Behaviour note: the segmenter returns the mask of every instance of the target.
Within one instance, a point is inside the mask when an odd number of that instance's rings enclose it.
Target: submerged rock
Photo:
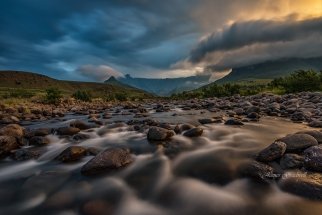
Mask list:
[[[71,136],[76,134],[80,132],[80,129],[75,127],[62,127],[57,129],[57,134],[62,135]]]
[[[244,125],[244,123],[239,120],[235,119],[228,119],[225,123],[225,125]]]
[[[197,137],[202,135],[203,131],[203,129],[198,127],[194,128],[192,128],[188,130],[183,133],[183,136],[190,137]]]
[[[59,160],[63,162],[71,162],[79,160],[85,156],[87,152],[87,151],[84,147],[78,146],[71,146],[66,149],[59,155],[56,158],[56,160]]]
[[[76,121],[72,121],[70,124],[70,128],[71,127],[79,128],[80,130],[84,130],[92,128],[91,127],[91,126],[80,120],[74,120]]]
[[[116,170],[123,168],[127,166],[134,161],[130,153],[129,149],[123,148],[109,148],[102,152],[97,155],[83,166],[81,169],[81,173],[84,175],[94,175],[104,173],[110,173]]]
[[[42,146],[46,145],[50,143],[50,140],[48,138],[41,136],[36,136],[32,137],[29,141],[29,144],[32,145],[38,146]]]
[[[170,139],[171,137],[175,135],[175,133],[174,131],[163,128],[153,126],[153,127],[150,128],[147,135],[147,139],[153,141],[161,141]]]

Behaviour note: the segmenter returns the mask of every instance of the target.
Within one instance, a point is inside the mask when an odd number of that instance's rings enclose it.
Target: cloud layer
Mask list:
[[[0,4],[0,69],[14,69],[38,72],[62,79],[93,81],[99,81],[106,73],[99,74],[101,70],[116,71],[134,76],[145,77],[172,77],[192,75],[200,72],[201,67],[217,70],[226,70],[233,67],[273,59],[296,56],[300,57],[321,56],[321,30],[322,4],[321,0],[278,0],[273,3],[269,0],[173,0],[169,1],[149,0],[111,0],[107,1],[97,0],[41,0],[2,0]],[[88,72],[88,65],[91,65],[92,73]]]

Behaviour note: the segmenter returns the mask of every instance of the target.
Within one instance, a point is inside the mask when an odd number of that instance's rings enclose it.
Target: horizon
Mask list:
[[[322,1],[318,0],[303,1],[277,0],[273,4],[267,0],[256,1],[252,0],[235,1],[209,0],[176,0],[167,4],[163,2],[139,0],[127,1],[77,1],[76,5],[74,0],[64,1],[59,0],[54,2],[47,0],[42,1],[32,0],[27,2],[22,0],[11,1],[5,0],[0,3],[1,10],[0,70],[15,70],[39,73],[60,80],[66,80],[96,82],[102,82],[112,76],[119,77],[129,74],[133,77],[146,78],[175,78],[206,74],[222,77],[234,68],[288,58],[310,58],[322,56],[321,46],[322,24]]]

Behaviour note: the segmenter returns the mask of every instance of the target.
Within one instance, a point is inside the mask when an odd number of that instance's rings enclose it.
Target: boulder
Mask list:
[[[85,156],[86,156],[87,151],[84,147],[78,146],[71,146],[67,148],[61,153],[56,157],[56,161],[57,160],[64,162],[71,162],[79,160]]]
[[[190,137],[197,137],[202,135],[203,131],[203,129],[198,127],[194,128],[192,128],[188,130],[183,133],[183,136]]]
[[[322,172],[322,145],[317,145],[319,146],[313,146],[309,148],[304,151],[304,165],[306,169],[319,172]]]
[[[243,125],[245,124],[240,121],[241,120],[234,119],[230,118],[232,119],[228,119],[225,123],[225,125]]]
[[[19,143],[18,143],[16,138],[11,136],[0,136],[0,158],[3,158],[10,154],[11,151],[19,148]]]
[[[289,152],[300,151],[305,149],[311,146],[318,145],[318,143],[316,139],[310,135],[306,134],[292,134],[277,140],[278,141],[284,142],[287,146],[286,151]]]
[[[150,128],[147,135],[147,139],[153,141],[161,141],[170,139],[171,137],[175,135],[175,133],[174,131],[154,126]]]
[[[3,135],[15,137],[19,139],[23,137],[25,132],[24,133],[25,129],[24,128],[17,124],[10,124],[0,129],[0,135]]]
[[[84,165],[81,169],[81,173],[84,175],[94,175],[102,173],[110,173],[116,170],[122,169],[123,168],[127,166],[133,162],[133,159],[130,153],[129,149],[123,148],[109,148],[100,153],[93,158]]]
[[[70,127],[74,127],[79,129],[82,130],[90,129],[92,127],[88,124],[87,124],[84,122],[80,120],[75,120],[70,123]]]
[[[287,145],[286,147],[286,144],[284,142],[276,141],[258,153],[257,158],[258,161],[265,162],[270,162],[275,160],[281,158],[284,153],[285,153]]]
[[[301,168],[303,165],[304,161],[304,157],[300,155],[291,153],[287,153],[283,155],[283,156],[280,160],[280,165],[282,169],[286,169]]]
[[[41,136],[36,136],[32,137],[29,141],[29,145],[42,146],[46,145],[50,143],[50,140],[48,138]]]
[[[71,136],[76,134],[80,132],[80,129],[75,127],[61,127],[57,129],[57,133],[58,135],[62,135]]]

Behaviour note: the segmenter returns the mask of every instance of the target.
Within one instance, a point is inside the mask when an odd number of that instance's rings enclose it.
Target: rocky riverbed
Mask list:
[[[0,211],[4,214],[73,214],[97,215],[104,214],[290,214],[322,214],[322,114],[322,93],[302,93],[280,96],[268,94],[245,97],[216,98],[200,100],[174,101],[164,100],[142,103],[128,102],[117,104],[95,104],[63,103],[55,107],[38,104],[8,106],[0,105]]]

